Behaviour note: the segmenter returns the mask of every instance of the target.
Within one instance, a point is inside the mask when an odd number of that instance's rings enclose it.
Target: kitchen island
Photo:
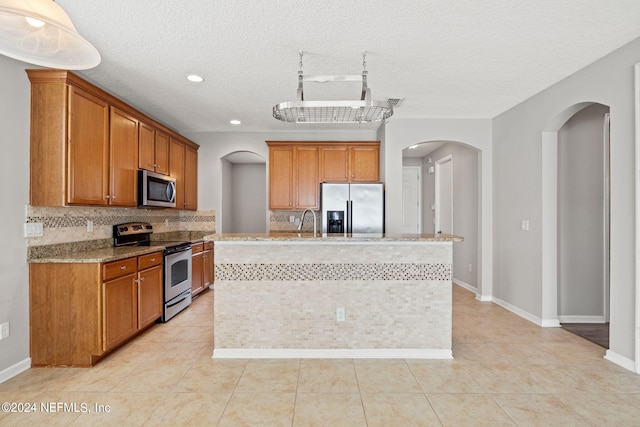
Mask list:
[[[346,235],[316,237],[311,233],[217,234],[205,236],[205,240],[214,240],[215,249],[214,358],[451,358],[452,312],[452,246],[460,237],[445,235]]]

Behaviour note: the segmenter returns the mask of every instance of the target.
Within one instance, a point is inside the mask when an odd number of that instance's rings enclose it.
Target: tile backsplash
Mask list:
[[[43,223],[43,236],[26,238],[28,247],[105,239],[112,239],[112,226],[119,223],[139,221],[151,223],[154,229],[154,233],[163,233],[193,231],[215,233],[216,227],[216,210],[180,211],[161,209],[110,208],[86,207],[44,207],[27,205],[26,214],[26,223]],[[91,222],[94,231],[87,231]]]
[[[270,211],[270,232],[287,231],[293,231],[297,230],[298,224],[303,211],[298,210],[294,211],[286,211],[279,210],[275,211]],[[303,231],[313,231],[313,219],[311,213],[306,213],[303,225]],[[317,222],[317,229],[319,232],[322,228],[321,215],[321,211],[314,211]],[[294,222],[290,221],[291,217],[294,217]]]

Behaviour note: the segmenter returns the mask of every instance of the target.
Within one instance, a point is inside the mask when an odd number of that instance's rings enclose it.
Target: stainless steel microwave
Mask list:
[[[139,207],[168,208],[172,208],[176,207],[176,182],[174,178],[168,176],[145,170],[139,170],[138,175],[138,203]]]

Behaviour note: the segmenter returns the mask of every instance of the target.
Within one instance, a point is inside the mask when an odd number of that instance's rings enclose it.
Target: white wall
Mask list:
[[[605,204],[604,125],[604,115],[609,112],[609,107],[595,104],[582,110],[572,117],[558,132],[558,313],[561,322],[579,321],[579,318],[600,318],[604,321],[605,258],[604,209]]]
[[[26,241],[23,235],[23,225],[25,221],[25,207],[28,203],[29,185],[29,139],[30,107],[30,84],[25,72],[25,68],[36,68],[0,55],[0,144],[3,155],[0,158],[0,176],[3,183],[0,187],[1,212],[0,233],[3,242],[0,248],[0,323],[10,322],[10,336],[0,342],[0,382],[8,377],[15,374],[16,364],[29,366],[29,333],[28,268],[26,260]]]
[[[610,106],[611,122],[611,310],[609,358],[616,358],[630,362],[634,360],[635,232],[635,186],[636,181],[634,139],[634,64],[640,61],[640,39],[638,39],[493,119],[494,233],[494,296],[515,307],[536,317],[542,316],[542,214],[545,201],[542,194],[543,166],[542,134],[560,113],[573,105],[585,102],[595,102]],[[520,231],[521,219],[530,219],[530,232]]]
[[[385,203],[386,233],[401,233],[402,221],[402,150],[418,143],[432,141],[451,141],[460,142],[478,150],[478,173],[479,181],[478,204],[479,208],[478,228],[478,237],[481,243],[481,249],[478,257],[479,299],[490,299],[492,294],[492,192],[492,132],[490,119],[403,119],[397,118],[389,121],[384,128],[385,145],[383,153],[385,164],[385,186],[386,190]]]

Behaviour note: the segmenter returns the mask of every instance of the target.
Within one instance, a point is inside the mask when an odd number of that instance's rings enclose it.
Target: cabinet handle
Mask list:
[[[138,282],[140,282],[144,281],[145,278],[144,277],[140,277],[142,278],[138,279]]]
[[[124,271],[125,269],[126,271],[126,266],[121,266],[120,269]]]
[[[110,197],[111,196],[107,195],[103,198],[108,199],[110,199]]]
[[[154,262],[155,262],[155,260],[157,259],[153,258],[149,261]]]
[[[111,199],[114,200],[116,199],[116,196],[112,196]]]

